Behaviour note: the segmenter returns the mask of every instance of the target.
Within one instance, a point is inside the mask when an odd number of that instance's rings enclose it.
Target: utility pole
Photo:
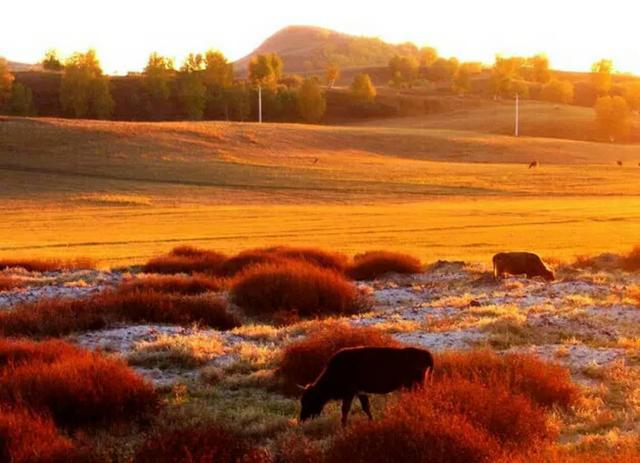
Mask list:
[[[259,83],[258,88],[258,111],[259,123],[262,123],[262,99],[261,86]]]
[[[516,93],[515,114],[515,137],[519,137],[519,95],[520,94]]]

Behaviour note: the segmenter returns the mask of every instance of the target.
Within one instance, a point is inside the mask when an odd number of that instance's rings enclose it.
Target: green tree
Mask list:
[[[591,75],[594,86],[598,95],[600,96],[607,95],[611,88],[611,76],[613,69],[613,61],[606,59],[601,59],[601,60],[593,64],[591,69],[592,73]]]
[[[335,83],[340,77],[340,69],[337,64],[333,63],[328,63],[325,70],[325,79],[327,84],[329,88],[333,88]]]
[[[275,53],[271,53],[269,54],[260,54],[253,57],[249,64],[249,78],[254,85],[259,85],[274,88],[281,76],[283,71],[283,63],[280,57]]]
[[[49,49],[45,54],[44,59],[43,57],[42,63],[43,69],[51,71],[61,71],[64,67],[58,55],[57,50],[53,49]]]
[[[227,58],[219,51],[209,50],[205,53],[204,60],[204,70],[203,74],[204,84],[209,88],[221,89],[230,87],[233,83],[233,64],[228,62]]]
[[[420,49],[418,53],[419,55],[419,63],[421,67],[428,67],[432,65],[438,58],[438,54],[436,49],[432,47],[425,46]]]
[[[549,61],[547,56],[543,54],[539,54],[532,57],[526,59],[526,65],[529,69],[530,73],[530,79],[535,82],[546,84],[551,78],[551,74],[549,66]]]
[[[174,61],[153,51],[149,57],[147,64],[143,71],[143,87],[148,98],[148,113],[152,119],[161,119],[167,116],[169,109],[168,109],[171,92],[171,85],[175,75]]]
[[[28,87],[20,83],[15,83],[12,89],[12,93],[10,103],[10,110],[13,115],[26,116],[33,115],[35,111],[34,111],[32,90]]]
[[[0,111],[2,109],[10,98],[11,94],[14,77],[10,71],[6,60],[0,57]]]
[[[626,100],[619,96],[603,96],[597,99],[595,106],[596,122],[598,127],[602,135],[606,137],[611,141],[622,139],[629,133],[631,120],[631,110]]]
[[[202,71],[205,65],[205,61],[204,57],[200,54],[189,53],[183,62],[180,71],[190,73],[188,72],[193,72]]]
[[[351,86],[351,92],[354,97],[357,101],[364,102],[369,102],[373,101],[376,95],[376,90],[372,83],[369,75],[364,73],[360,73],[355,76]]]
[[[108,79],[103,73],[94,50],[89,50],[85,53],[74,53],[65,63],[60,92],[60,100],[63,111],[69,116],[79,118],[93,118],[104,119],[109,118],[113,111],[114,105],[110,92]]]
[[[326,110],[326,102],[324,94],[316,78],[306,78],[299,91],[298,98],[298,108],[300,115],[305,122],[314,123],[320,121]]]
[[[574,95],[574,87],[572,83],[566,80],[553,79],[543,86],[541,93],[541,99],[552,102],[569,104],[573,101]]]
[[[403,83],[411,83],[417,78],[419,69],[419,62],[414,56],[402,56],[396,55],[391,58],[388,64],[388,67],[392,77],[392,81],[397,85]]]
[[[496,55],[490,82],[491,88],[495,97],[502,96],[512,96],[515,92],[514,86],[516,81],[520,78],[520,71],[525,61],[522,57],[510,57],[506,58],[499,55]]]

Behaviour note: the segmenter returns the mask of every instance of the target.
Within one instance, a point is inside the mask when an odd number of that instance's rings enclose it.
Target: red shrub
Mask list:
[[[304,435],[291,433],[280,436],[273,444],[273,454],[272,463],[323,463],[325,460],[323,450],[318,443],[309,439]]]
[[[0,291],[7,291],[15,289],[24,286],[24,282],[18,278],[12,277],[6,277],[0,276]]]
[[[43,272],[64,270],[85,269],[91,269],[96,267],[95,261],[87,258],[78,258],[73,260],[51,259],[0,259],[0,270],[10,268],[19,267],[31,272]]]
[[[422,270],[422,266],[419,260],[409,255],[398,253],[383,251],[372,251],[356,256],[352,265],[346,270],[346,274],[351,278],[358,280],[372,280],[389,273],[411,274],[420,273]]]
[[[226,302],[221,299],[201,296],[183,296],[175,294],[167,294],[151,291],[107,291],[86,299],[60,299],[44,300],[31,304],[22,305],[8,311],[0,311],[0,332],[5,336],[59,336],[78,331],[99,329],[116,322],[134,322],[169,323],[187,325],[199,323],[219,329],[229,329],[239,325],[237,318],[228,311]]]
[[[165,293],[177,293],[191,295],[199,294],[210,291],[220,291],[228,285],[227,281],[222,279],[200,274],[196,274],[192,276],[170,275],[151,275],[143,276],[128,280],[123,283],[120,288],[123,291],[153,291]]]
[[[345,323],[333,323],[323,323],[318,329],[310,333],[306,338],[288,345],[284,348],[278,372],[280,376],[285,382],[288,388],[297,385],[304,385],[314,381],[324,368],[329,358],[339,350],[346,347],[367,346],[400,346],[401,344],[388,334],[376,328],[362,327],[352,327]]]
[[[627,271],[632,272],[640,270],[640,246],[636,246],[626,255],[622,257],[622,268]]]
[[[338,271],[342,271],[346,268],[348,261],[347,257],[343,254],[334,252],[330,252],[314,248],[280,246],[265,249],[266,252],[282,258],[303,261],[322,268],[332,269]]]
[[[150,437],[139,449],[134,459],[134,463],[252,463],[269,463],[268,454],[263,450],[258,449],[223,425],[211,424],[206,424],[178,429],[168,429]]]
[[[51,363],[66,357],[82,355],[84,351],[77,347],[66,342],[55,340],[45,341],[37,343],[29,340],[13,339],[0,338],[0,370],[9,364],[18,365],[30,362]]]
[[[341,275],[332,270],[324,269],[305,263],[292,261],[282,265],[270,264],[259,265],[251,268],[237,278],[231,289],[231,295],[234,302],[249,313],[264,315],[273,314],[280,311],[287,311],[308,317],[355,313],[366,307],[365,301],[355,286]]]
[[[220,267],[219,272],[220,275],[226,277],[232,277],[237,275],[258,264],[274,264],[283,265],[287,263],[287,259],[281,257],[274,254],[269,253],[262,249],[244,251],[230,258]]]
[[[428,401],[423,401],[420,407],[409,409],[400,402],[386,411],[385,416],[374,421],[356,420],[334,439],[327,453],[327,461],[334,463],[353,463],[357,462],[378,463],[492,463],[499,459],[501,452],[499,444],[486,433],[475,427],[465,417],[456,414],[450,415],[444,414],[430,406]]]
[[[463,378],[489,386],[506,385],[513,393],[525,395],[541,406],[548,407],[554,406],[569,407],[577,400],[579,393],[578,389],[571,379],[567,369],[557,364],[545,362],[534,356],[523,354],[512,354],[498,355],[490,351],[473,351],[469,352],[449,352],[437,356],[435,362],[436,378]]]
[[[136,374],[122,361],[105,357],[100,354],[72,348],[61,347],[61,343],[34,343],[30,349],[26,348],[26,341],[17,341],[15,351],[20,352],[31,350],[32,360],[14,364],[6,364],[0,371],[0,403],[24,406],[43,414],[50,415],[58,425],[73,428],[89,424],[105,424],[145,417],[157,407],[158,399],[153,387]],[[66,353],[53,361],[50,357],[55,346]],[[4,346],[6,351],[10,350],[9,346],[7,341]],[[32,353],[41,349],[41,353]]]
[[[77,452],[71,440],[61,435],[56,428],[52,420],[34,414],[22,408],[0,408],[0,461],[15,463],[65,463],[74,460],[74,456]]]
[[[220,253],[213,251],[203,250],[187,246],[180,246],[171,251],[169,254],[152,258],[142,269],[147,273],[173,274],[180,273],[186,273],[188,274],[198,272],[213,274],[218,272],[222,264],[226,261],[227,257]]]

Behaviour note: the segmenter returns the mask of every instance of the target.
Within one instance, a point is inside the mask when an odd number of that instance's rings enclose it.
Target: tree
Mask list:
[[[527,59],[525,64],[529,71],[529,76],[531,81],[541,83],[547,83],[551,78],[551,73],[549,67],[549,61],[547,56],[543,54],[539,54],[534,56]]]
[[[601,59],[601,60],[593,64],[591,77],[597,93],[600,96],[607,95],[611,87],[611,76],[613,69],[613,61],[606,59]]]
[[[53,49],[49,49],[45,54],[44,59],[43,57],[42,63],[43,69],[51,71],[61,71],[64,67],[58,55],[57,50]]]
[[[598,98],[595,105],[596,123],[601,133],[612,141],[624,138],[628,133],[630,129],[631,115],[631,110],[626,100],[619,96],[605,96]]]
[[[572,83],[566,80],[553,79],[543,86],[541,93],[541,98],[546,101],[568,104],[572,103],[574,96],[574,87]]]
[[[507,95],[511,97],[514,93],[514,82],[520,78],[520,71],[525,61],[522,57],[512,57],[506,58],[496,54],[494,65],[492,69],[491,83],[491,87],[495,97]]]
[[[33,115],[34,113],[32,90],[28,87],[20,83],[17,83],[13,85],[11,98],[9,106],[12,114],[22,116],[26,116]]]
[[[328,63],[325,72],[325,76],[326,82],[329,88],[333,88],[335,83],[340,77],[340,69],[337,64],[333,63]]]
[[[306,78],[299,91],[298,100],[298,108],[300,115],[306,122],[313,123],[320,121],[326,109],[326,102],[325,97],[316,78]]]
[[[283,63],[280,57],[275,53],[268,54],[260,54],[253,57],[249,64],[249,77],[253,84],[268,87],[275,87],[282,74],[283,68]]]
[[[438,54],[436,49],[432,47],[425,46],[420,49],[418,53],[419,55],[419,63],[421,67],[428,67],[432,65],[438,58]]]
[[[11,96],[12,86],[14,78],[13,74],[10,72],[7,61],[0,57],[0,110],[2,109]]]
[[[71,117],[81,118],[85,117],[103,119],[109,118],[113,111],[114,103],[110,93],[108,78],[103,75],[100,65],[94,50],[89,50],[85,53],[74,53],[65,63],[60,92],[60,100],[63,111]]]
[[[459,61],[454,57],[447,59],[443,58],[439,58],[430,66],[425,71],[425,76],[427,80],[434,82],[452,81],[452,80],[456,73],[459,66]]]
[[[376,95],[376,90],[372,83],[369,74],[362,73],[355,76],[351,86],[351,92],[357,101],[364,102],[369,102],[373,101]]]
[[[161,118],[168,113],[168,105],[171,92],[171,83],[175,74],[174,61],[155,52],[154,52],[150,56],[143,72],[143,86],[148,97],[149,113],[153,119]]]
[[[186,58],[182,65],[178,74],[177,87],[177,97],[182,109],[184,116],[191,120],[199,120],[203,118],[206,102],[206,87],[203,82],[203,73],[201,72],[204,67],[204,59],[201,54],[196,54],[190,53]]]
[[[624,96],[628,103],[631,108],[632,109],[637,111],[640,110],[640,81],[632,81],[624,84]]]
[[[233,83],[233,64],[228,62],[227,58],[219,51],[209,50],[205,53],[204,60],[204,65],[203,80],[205,85],[209,88],[221,89],[230,87]]]
[[[471,89],[470,72],[468,67],[463,64],[459,67],[453,80],[452,89],[459,94],[463,94],[468,93]]]
[[[389,69],[392,76],[392,79],[395,84],[410,83],[414,81],[418,76],[419,64],[418,60],[411,56],[402,56],[396,55],[391,58],[388,64]]]

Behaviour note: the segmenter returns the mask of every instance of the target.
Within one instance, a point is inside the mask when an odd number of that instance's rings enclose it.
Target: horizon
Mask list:
[[[465,1],[464,6],[440,5],[427,6],[400,0],[392,11],[360,17],[364,2],[340,3],[334,0],[323,3],[323,8],[313,11],[284,0],[250,6],[255,10],[247,17],[247,5],[229,5],[217,9],[194,0],[186,0],[182,9],[167,8],[168,2],[130,4],[117,0],[105,8],[97,1],[88,2],[95,7],[78,12],[70,0],[63,0],[54,5],[28,0],[5,6],[8,18],[28,17],[30,12],[37,11],[38,15],[31,19],[27,40],[14,40],[26,33],[21,21],[11,21],[0,30],[0,55],[11,61],[34,64],[40,61],[49,48],[57,49],[62,57],[91,48],[96,50],[106,74],[123,74],[142,70],[150,53],[155,51],[175,59],[177,66],[189,52],[202,52],[211,48],[221,50],[232,62],[248,55],[270,36],[285,27],[296,25],[321,27],[356,36],[378,37],[389,43],[413,42],[418,46],[428,45],[436,48],[442,56],[454,56],[463,61],[478,61],[490,65],[496,54],[527,56],[542,53],[548,56],[554,69],[570,71],[589,71],[592,63],[602,58],[612,59],[617,72],[640,75],[640,55],[633,49],[632,15],[614,14],[624,10],[623,0],[612,0],[607,11],[602,11],[595,1],[554,3],[549,0],[542,0],[524,22],[517,10],[505,11],[498,0],[489,0],[481,5]],[[576,8],[580,8],[580,22],[572,22]],[[97,10],[101,21],[93,20]],[[130,12],[122,17],[122,9]],[[336,11],[344,12],[336,19]],[[434,22],[430,17],[443,18]]]

